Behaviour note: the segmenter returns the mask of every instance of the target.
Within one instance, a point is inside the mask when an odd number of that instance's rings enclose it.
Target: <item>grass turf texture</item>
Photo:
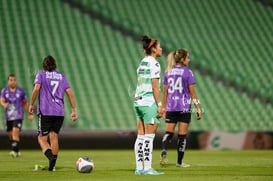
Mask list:
[[[61,150],[59,154],[55,172],[50,172],[46,170],[40,171],[33,171],[35,163],[48,167],[48,161],[41,151],[37,150],[21,150],[22,157],[16,158],[11,158],[8,154],[8,150],[0,150],[0,180],[25,180],[29,181],[34,180],[65,180],[116,180],[120,181],[125,180],[156,180],[157,181],[184,180],[188,181],[193,180],[211,181],[216,180],[249,180],[260,180],[264,181],[268,180],[273,181],[273,151],[201,151],[187,150],[184,161],[192,166],[188,168],[175,168],[176,156],[176,150],[169,150],[168,155],[169,162],[166,168],[159,167],[159,160],[160,150],[154,150],[153,157],[153,167],[160,171],[164,171],[166,175],[155,176],[134,175],[135,163],[133,150]],[[95,167],[92,173],[86,174],[78,173],[75,168],[75,161],[81,156],[88,156],[94,160]]]

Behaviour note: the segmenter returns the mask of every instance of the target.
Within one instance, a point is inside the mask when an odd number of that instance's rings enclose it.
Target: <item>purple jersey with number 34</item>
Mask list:
[[[168,89],[167,104],[167,111],[181,111],[185,112],[190,111],[191,105],[191,100],[189,90],[189,85],[194,84],[195,84],[195,80],[192,71],[186,67],[178,65],[175,66],[175,67],[164,74],[164,85],[167,85]]]
[[[44,71],[42,71],[38,72],[35,79],[34,84],[39,84],[41,85],[39,95],[38,105],[37,110],[37,114],[41,114],[45,116],[64,116],[64,94],[66,89],[70,88],[70,86],[67,80],[63,74],[55,70],[51,71],[51,72],[42,70]]]

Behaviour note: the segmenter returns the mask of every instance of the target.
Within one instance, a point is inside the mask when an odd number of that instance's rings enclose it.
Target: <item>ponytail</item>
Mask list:
[[[176,63],[174,57],[175,51],[173,51],[169,53],[167,57],[167,66],[165,72],[167,72],[173,68],[175,67]]]
[[[156,46],[157,42],[157,40],[153,38],[149,38],[149,37],[145,35],[145,36],[142,37],[143,47],[143,51],[148,55],[152,54],[151,53],[151,48]]]

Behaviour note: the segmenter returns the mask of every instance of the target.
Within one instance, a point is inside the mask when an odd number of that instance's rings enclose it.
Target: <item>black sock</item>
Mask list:
[[[51,149],[47,149],[44,153],[46,157],[50,160],[53,160],[54,158],[53,153],[52,155],[52,150]]]
[[[178,135],[177,150],[178,155],[177,159],[177,163],[180,164],[182,164],[183,156],[184,158],[184,153],[186,146],[186,136],[188,135]]]
[[[54,165],[55,166],[57,159],[58,155],[53,155]]]
[[[19,141],[12,140],[11,143],[12,150],[16,152],[19,152]]]
[[[162,139],[162,155],[166,155],[167,151],[168,144],[170,143],[174,134],[175,133],[170,132],[166,132]]]
[[[56,161],[57,159],[58,155],[53,155],[53,157]]]
[[[52,150],[51,149],[47,149],[44,154],[46,155],[46,156],[49,160],[49,165],[48,169],[49,171],[53,171],[54,168],[56,163],[57,157],[57,155],[53,155]]]
[[[50,161],[49,166],[49,171],[53,171],[54,168],[57,160],[58,155],[53,155],[53,159],[54,160]]]

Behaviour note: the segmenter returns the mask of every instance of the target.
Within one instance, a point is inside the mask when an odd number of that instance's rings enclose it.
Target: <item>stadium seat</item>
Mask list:
[[[67,129],[71,128],[95,130],[136,130],[135,119],[132,105],[136,79],[136,68],[143,55],[141,43],[112,26],[117,24],[134,35],[139,36],[145,34],[155,37],[161,42],[164,55],[158,59],[162,68],[162,76],[166,65],[166,57],[169,51],[179,48],[187,48],[191,56],[194,74],[197,81],[196,88],[204,112],[202,121],[192,121],[190,130],[219,130],[232,131],[255,130],[271,130],[273,117],[272,104],[264,104],[261,100],[249,96],[250,93],[255,93],[262,98],[269,98],[273,102],[272,55],[272,20],[273,14],[272,9],[267,8],[254,1],[200,1],[196,0],[186,1],[163,1],[157,4],[156,0],[142,1],[113,0],[110,4],[107,0],[98,0],[44,1],[29,1],[1,0],[0,5],[0,35],[1,39],[0,60],[4,62],[0,72],[0,76],[5,78],[9,73],[14,72],[18,77],[18,84],[25,89],[29,97],[32,91],[35,74],[42,68],[41,63],[44,57],[49,54],[53,55],[57,60],[59,70],[65,73],[74,91],[78,106],[79,118],[78,122],[74,123],[68,120],[70,110],[68,101],[65,108],[66,120],[63,126]],[[37,123],[32,124],[25,121],[23,129],[36,129]],[[82,8],[74,7],[72,2],[77,2],[83,7],[95,13],[85,13]],[[93,15],[96,13],[110,21],[107,23],[102,21]],[[237,87],[244,87],[246,92],[238,92]],[[1,87],[6,86],[6,80],[1,80]],[[225,82],[233,82],[232,86],[228,86]],[[164,129],[164,124],[160,124],[160,129]],[[3,108],[0,112],[3,118]],[[0,126],[4,127],[3,120]]]

